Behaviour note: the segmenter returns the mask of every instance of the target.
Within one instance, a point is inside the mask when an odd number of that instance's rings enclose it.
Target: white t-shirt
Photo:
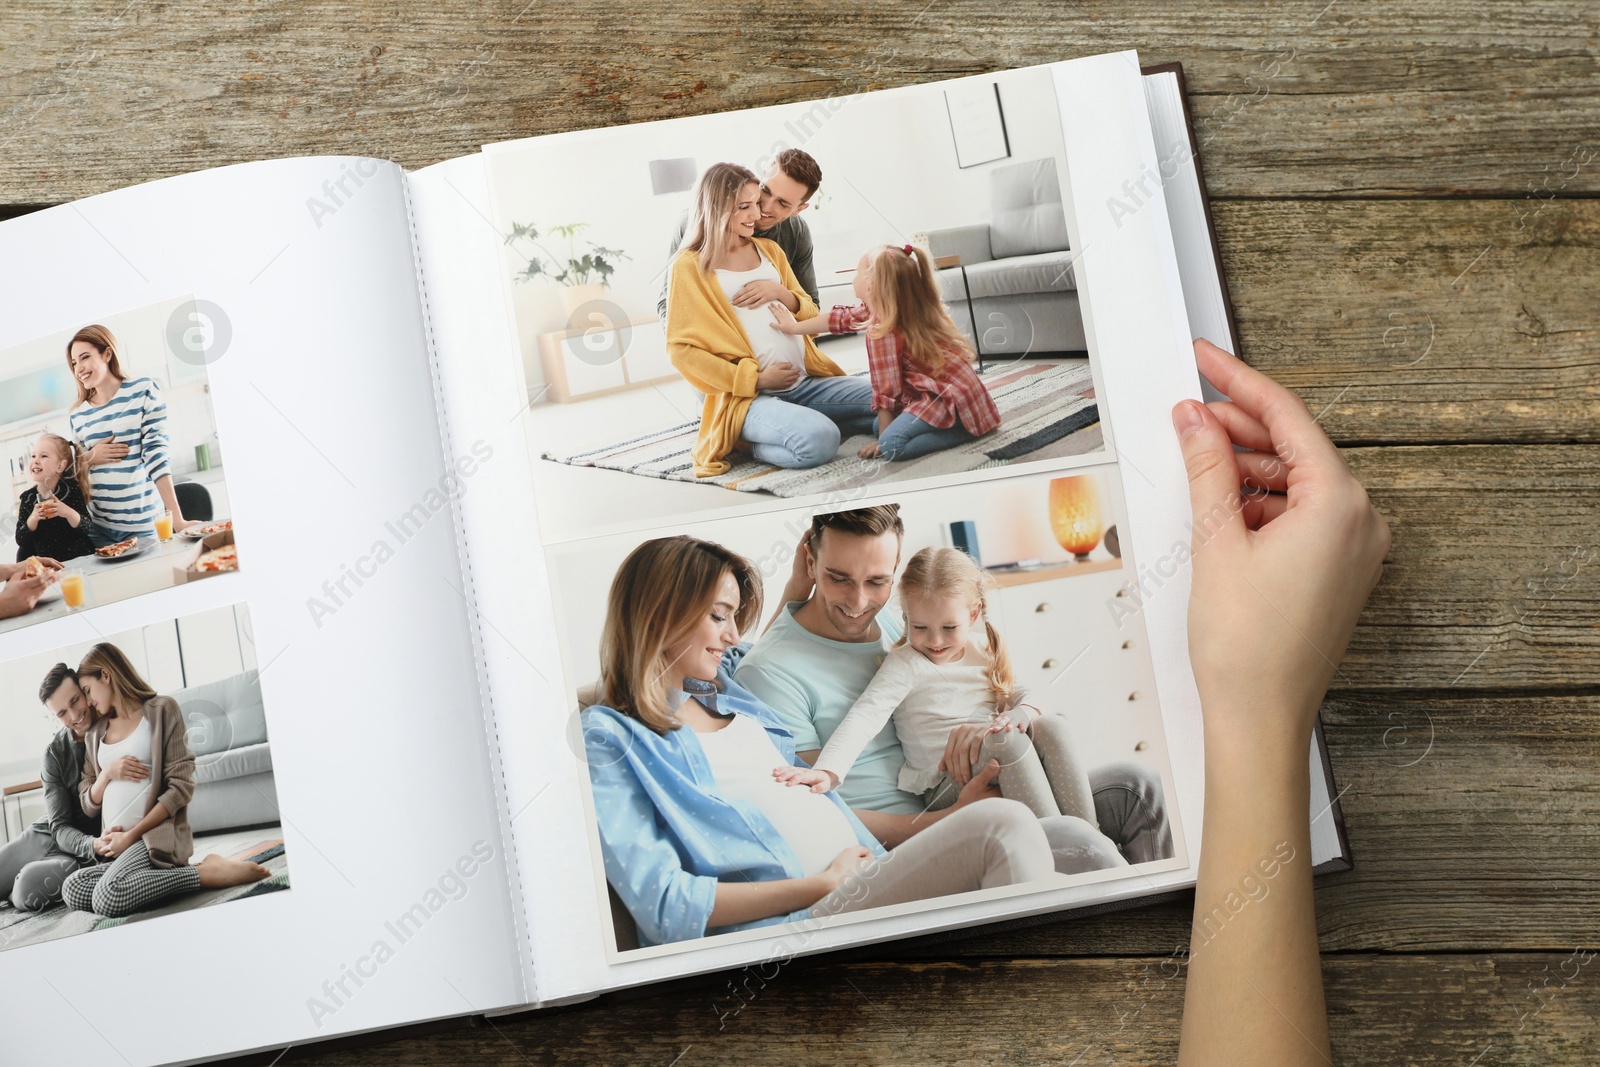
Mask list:
[[[772,328],[775,318],[765,303],[754,309],[733,306],[733,311],[752,345],[752,351],[762,371],[776,364],[789,363],[801,371],[796,386],[808,376],[804,365],[805,348],[801,337],[780,332]],[[760,280],[782,282],[779,273],[774,265],[763,256],[755,269],[747,271],[719,269],[715,271],[718,281],[729,300],[747,283]]]
[[[115,826],[121,826],[123,830],[131,830],[147,812],[146,802],[153,784],[148,777],[138,782],[115,779],[108,784],[102,798],[101,813],[101,825],[104,832]],[[115,743],[101,742],[98,748],[97,762],[103,768],[122,756],[130,756],[151,767],[151,734],[148,715],[144,715],[129,737]]]
[[[761,723],[749,715],[736,715],[723,729],[713,732],[695,732],[713,772],[717,787],[727,799],[752,805],[767,818],[796,854],[806,877],[820,873],[845,849],[860,844],[843,812],[824,794],[814,793],[806,786],[788,786],[773,777],[773,770],[786,764]]]
[[[950,731],[959,724],[991,722],[996,708],[987,675],[990,663],[987,652],[970,639],[961,659],[936,665],[908,644],[897,646],[886,657],[877,674],[835,730],[814,765],[845,778],[861,751],[891,718],[903,749],[904,763],[897,780],[899,789],[918,794],[939,783],[945,774],[938,769]]]

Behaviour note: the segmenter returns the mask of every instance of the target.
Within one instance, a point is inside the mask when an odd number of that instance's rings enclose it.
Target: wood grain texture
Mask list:
[[[537,0],[402,5],[354,0],[311,5],[279,0],[229,0],[199,8],[160,0],[73,5],[14,0],[1,7],[0,204],[55,204],[162,176],[269,156],[368,153],[413,167],[472,152],[484,143],[530,135],[857,92],[1134,47],[1146,63],[1184,62],[1211,186],[1222,197],[1594,194],[1600,95],[1593,92],[1600,10],[1577,3],[1379,5],[1247,3],[1183,12],[1163,3],[1065,4],[1036,0],[996,5],[983,0],[902,0],[819,9],[745,2],[642,10],[635,3]]]
[[[1410,202],[1229,202],[1215,205],[1215,220],[1247,361],[1300,393],[1338,443],[1600,442],[1600,201],[1455,200]]]
[[[1333,684],[1339,690],[1378,687],[1404,689],[1560,688],[1600,684],[1600,456],[1596,446],[1488,446],[1359,448],[1344,450],[1345,459],[1391,524],[1393,539],[1382,582],[1371,597]]]
[[[616,999],[556,1013],[506,1018],[414,1040],[401,1049],[360,1049],[288,1054],[240,1062],[314,1063],[330,1067],[372,1063],[526,1065],[637,1063],[702,1067],[775,1063],[793,1064],[998,1065],[1042,1063],[1129,1067],[1170,1065],[1175,1059],[1182,1008],[1183,971],[1175,961],[1157,958],[858,964],[794,963],[767,976],[735,974],[637,999]],[[1552,953],[1328,958],[1324,968],[1335,1062],[1346,1065],[1576,1064],[1600,1042],[1600,960],[1566,951]],[[1285,1048],[1302,1039],[1285,1027]]]

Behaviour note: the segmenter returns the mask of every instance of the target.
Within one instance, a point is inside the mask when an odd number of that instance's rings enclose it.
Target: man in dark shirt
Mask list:
[[[814,303],[819,301],[813,258],[814,248],[809,228],[801,216],[821,182],[821,170],[812,156],[800,149],[788,149],[779,153],[761,187],[760,202],[761,215],[753,236],[774,240],[785,254],[796,277]],[[777,282],[753,281],[741,288],[731,300],[737,307],[756,308],[777,300],[793,311],[798,310],[798,300]],[[671,261],[682,246],[691,215],[686,211],[679,221],[668,258],[669,269],[665,271],[657,309],[662,321],[666,318],[667,288]]]
[[[0,850],[0,898],[6,898],[20,911],[38,911],[60,900],[64,880],[71,872],[96,861],[94,843],[100,832],[100,818],[84,814],[77,796],[84,754],[84,737],[94,720],[75,671],[59,662],[48,672],[40,688],[40,699],[62,725],[46,749],[41,777],[45,795],[46,815]]]

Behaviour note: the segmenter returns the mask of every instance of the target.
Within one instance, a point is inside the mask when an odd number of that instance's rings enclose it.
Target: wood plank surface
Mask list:
[[[356,0],[310,5],[281,0],[226,0],[199,8],[160,0],[64,5],[44,0],[10,0],[1,7],[0,203],[53,204],[168,175],[269,156],[370,153],[413,167],[472,152],[485,143],[528,135],[852,93],[1134,47],[1146,63],[1184,62],[1212,190],[1221,197],[1487,195],[1525,197],[1595,193],[1600,96],[1594,92],[1600,8],[1576,3],[1354,5],[1339,2],[1243,3],[1181,11],[1165,3],[1063,4],[1047,1],[905,0],[839,5],[708,4],[648,11],[617,0],[503,0],[422,7]]]
[[[374,1063],[516,1065],[640,1063],[694,1067],[761,1064],[1016,1065],[1038,1063],[1133,1067],[1173,1064],[1182,1012],[1183,973],[1178,961],[1159,958],[843,964],[797,961],[775,972],[726,975],[645,998],[620,998],[567,1011],[501,1019],[417,1039],[383,1058],[373,1049],[332,1050],[305,1059],[298,1050],[256,1063],[350,1065]],[[1335,1062],[1347,1065],[1490,1065],[1580,1063],[1600,1040],[1600,959],[1565,950],[1553,953],[1329,957],[1324,966]],[[1285,1046],[1301,1039],[1289,1030]]]
[[[1231,202],[1214,205],[1216,223],[1247,360],[1300,393],[1338,443],[1600,442],[1600,211],[1600,201],[1431,200],[1416,202]]]

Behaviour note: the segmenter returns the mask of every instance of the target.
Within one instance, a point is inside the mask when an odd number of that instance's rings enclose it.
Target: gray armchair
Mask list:
[[[979,336],[974,340],[981,360],[1043,355],[1087,355],[1086,338],[1073,268],[1063,201],[1054,159],[1046,158],[996,168],[991,174],[991,222],[927,232],[928,248],[932,256],[960,255],[962,265],[940,271],[941,292],[957,325],[970,336],[974,318]]]
[[[279,822],[280,817],[276,799],[275,782],[257,669],[253,669],[213,682],[171,692],[188,724],[187,739],[195,757],[195,789],[187,809],[192,832],[199,833]]]

